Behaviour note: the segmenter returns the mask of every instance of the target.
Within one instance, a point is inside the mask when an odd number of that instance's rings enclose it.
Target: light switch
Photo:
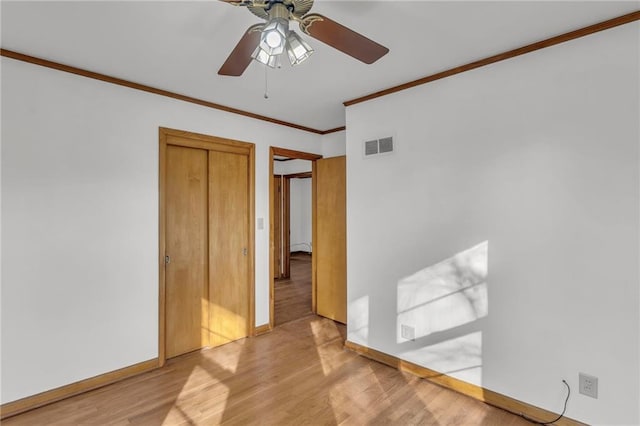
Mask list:
[[[258,230],[263,230],[264,228],[264,218],[258,218],[257,220],[257,224]]]

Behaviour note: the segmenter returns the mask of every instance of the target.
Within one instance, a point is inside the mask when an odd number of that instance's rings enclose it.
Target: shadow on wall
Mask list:
[[[482,377],[482,332],[469,325],[488,315],[488,295],[487,288],[488,266],[488,240],[434,265],[430,266],[400,280],[397,285],[397,305],[396,342],[403,347],[412,347],[402,352],[401,358],[471,383],[481,385]]]

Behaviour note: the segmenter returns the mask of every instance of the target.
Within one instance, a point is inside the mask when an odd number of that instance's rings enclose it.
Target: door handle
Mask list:
[[[246,256],[247,256],[248,252],[247,248],[243,248],[243,255]]]

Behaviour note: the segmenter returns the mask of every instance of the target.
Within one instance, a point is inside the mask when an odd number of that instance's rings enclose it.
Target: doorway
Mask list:
[[[278,326],[305,316],[312,314],[312,164],[310,160],[298,159],[276,155],[274,159],[273,191],[274,209],[273,220],[274,230],[273,234],[274,248],[274,325]]]
[[[270,148],[270,232],[270,329],[286,321],[296,319],[296,315],[315,313],[346,324],[346,180],[345,157],[323,159],[320,155],[274,147]],[[299,182],[310,189],[311,203],[311,238],[291,238],[294,233],[291,229],[291,197]],[[275,167],[278,162],[293,161],[310,163],[306,170],[287,167]],[[279,309],[288,310],[281,316]],[[311,284],[309,301],[309,280]],[[282,169],[275,174],[274,169]]]
[[[253,225],[254,182],[254,144],[176,130],[160,128],[159,170],[159,264],[159,357],[161,365],[168,358],[209,346],[217,346],[254,334],[254,236]]]

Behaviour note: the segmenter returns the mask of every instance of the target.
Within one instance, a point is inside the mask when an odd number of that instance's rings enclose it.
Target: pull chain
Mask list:
[[[264,66],[265,72],[265,84],[264,99],[268,99],[269,98],[268,93],[268,67],[266,66]]]

